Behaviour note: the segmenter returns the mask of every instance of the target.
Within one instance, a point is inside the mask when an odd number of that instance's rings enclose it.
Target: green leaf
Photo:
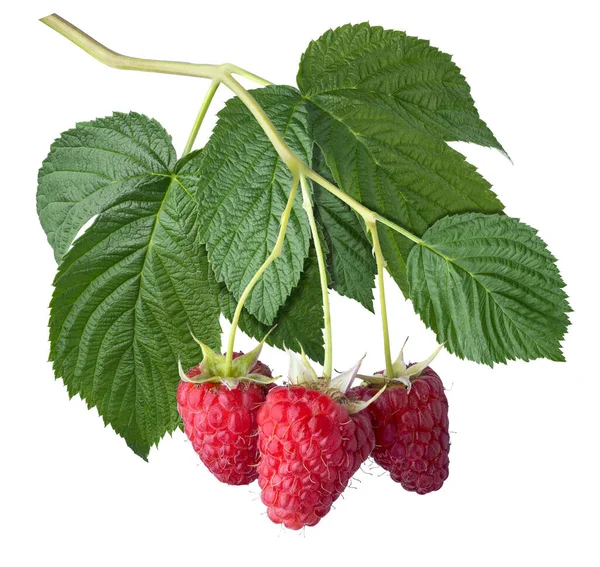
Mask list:
[[[310,43],[301,60],[297,81],[303,94],[320,105],[329,108],[347,99],[352,100],[357,90],[376,99],[390,99],[397,103],[394,111],[410,126],[424,129],[446,141],[464,141],[505,151],[480,117],[470,93],[470,88],[451,56],[430,45],[429,41],[410,36],[403,32],[364,24],[347,25],[328,31],[317,40]]]
[[[301,344],[309,358],[323,364],[324,357],[323,336],[324,321],[318,265],[316,254],[312,245],[297,287],[292,292],[277,314],[277,326],[267,338],[266,342],[271,345],[280,348],[286,347],[299,353]],[[260,322],[244,309],[240,318],[240,330],[260,341],[271,328]],[[223,285],[220,297],[223,314],[231,321],[236,307],[236,301]]]
[[[51,357],[56,376],[62,378],[71,397],[78,394],[101,415],[138,455],[146,459],[151,447],[180,424],[175,400],[178,377],[177,360],[180,355],[184,365],[191,366],[201,360],[201,351],[190,335],[188,325],[199,338],[216,349],[220,346],[220,310],[218,300],[220,286],[212,275],[205,250],[195,237],[198,231],[197,204],[187,188],[173,173],[165,172],[124,188],[98,216],[62,259],[54,284],[50,322]],[[143,137],[154,122],[134,114],[131,119],[138,125],[146,124],[138,133]],[[153,147],[156,153],[169,155],[173,150],[158,144]],[[85,195],[75,183],[72,187],[72,195]],[[132,139],[131,145],[134,149],[140,143]],[[119,115],[120,121],[127,122],[125,115]],[[56,200],[50,191],[47,198]],[[123,144],[121,153],[128,153]]]
[[[330,287],[342,295],[354,299],[373,312],[373,288],[377,267],[372,251],[372,245],[368,239],[358,216],[342,201],[316,184],[313,184],[313,191],[316,216],[329,252],[327,256],[329,273],[331,277]],[[321,152],[316,147],[313,169],[331,181],[331,176],[325,165]]]
[[[435,331],[439,342],[446,342],[447,349],[461,357],[492,366],[496,362],[518,359],[529,360],[543,357],[558,361],[564,360],[560,344],[569,323],[566,313],[570,311],[562,279],[551,254],[534,229],[516,219],[500,215],[466,214],[446,217],[430,228],[423,237],[424,244],[413,247],[408,260],[409,294],[416,311],[428,327]]]
[[[157,177],[168,175],[175,164],[176,156],[169,136],[159,123],[134,112],[128,114],[116,113],[112,116],[88,122],[78,123],[75,128],[63,133],[52,145],[49,155],[44,161],[38,177],[37,208],[40,221],[54,250],[56,260],[60,261],[84,224],[97,214],[111,207],[126,194],[135,191],[137,187]]]
[[[280,227],[280,219],[286,204],[292,183],[292,176],[255,119],[238,98],[232,98],[219,114],[219,120],[207,145],[203,150],[201,166],[195,187],[200,208],[202,227],[201,235],[206,245],[217,280],[224,282],[237,301],[255,273],[273,250]],[[271,325],[279,309],[298,282],[309,249],[310,228],[298,195],[293,206],[281,256],[267,269],[245,303],[248,311],[266,325]],[[313,143],[308,134],[308,115],[305,102],[295,88],[282,86],[272,86],[252,91],[252,95],[263,108],[292,150],[304,161],[311,163]]]
[[[500,147],[478,116],[465,81],[449,56],[429,46],[427,42],[396,32],[361,24],[357,26],[345,26],[329,32],[311,44],[302,58],[298,78],[299,88],[310,104],[313,134],[338,185],[357,200],[417,235],[422,235],[433,223],[446,215],[467,212],[500,212],[503,208],[490,186],[465,159],[462,155],[447,145],[447,140],[463,140]],[[407,293],[406,262],[412,243],[387,227],[381,228],[380,238],[388,269],[402,289]]]

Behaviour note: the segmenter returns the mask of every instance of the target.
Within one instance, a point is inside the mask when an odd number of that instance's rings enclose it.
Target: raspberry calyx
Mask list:
[[[201,363],[186,373],[183,369],[180,359],[178,363],[179,377],[184,382],[191,382],[195,384],[202,384],[208,382],[221,383],[230,388],[235,388],[242,381],[247,381],[265,385],[275,382],[279,376],[272,377],[270,371],[265,372],[266,366],[258,360],[263,347],[266,337],[251,351],[245,354],[237,352],[232,361],[230,373],[226,373],[226,356],[216,352],[207,345],[199,340],[192,334],[193,339],[200,345],[203,353],[203,359]]]

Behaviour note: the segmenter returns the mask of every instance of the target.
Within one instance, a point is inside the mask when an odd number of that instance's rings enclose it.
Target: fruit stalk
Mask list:
[[[308,217],[317,256],[322,294],[322,299],[324,315],[325,335],[324,333],[325,351],[323,377],[327,379],[331,379],[333,366],[332,363],[332,335],[330,309],[328,289],[327,271],[319,234],[314,215],[313,206],[307,180],[305,176],[301,174],[300,179],[303,197],[303,205]]]
[[[386,371],[386,376],[391,379],[394,376],[391,355],[389,333],[385,292],[384,277],[384,272],[386,264],[381,248],[376,222],[372,221],[367,223],[367,227],[372,237],[373,249],[377,265],[377,273],[379,293],[384,348]]]
[[[299,180],[297,176],[294,176],[287,203],[281,217],[280,228],[276,242],[273,249],[270,254],[254,275],[244,290],[237,304],[235,312],[232,320],[228,343],[228,347],[226,355],[225,373],[228,377],[231,372],[235,339],[237,329],[244,304],[256,284],[262,275],[273,261],[280,256],[282,249],[289,220],[290,215],[297,191]]]
[[[202,103],[191,131],[187,142],[182,154],[183,157],[190,153],[205,116],[217,90],[220,84],[220,80],[213,79],[210,84]]]

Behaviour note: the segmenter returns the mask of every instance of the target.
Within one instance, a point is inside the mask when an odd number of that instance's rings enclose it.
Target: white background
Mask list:
[[[450,2],[404,1],[202,2],[71,2],[10,2],[2,17],[2,101],[1,312],[2,384],[0,388],[0,563],[8,567],[36,565],[288,565],[357,564],[490,566],[495,565],[597,565],[598,491],[598,261],[598,72],[597,19],[592,16],[592,2]],[[463,145],[459,147],[494,185],[509,214],[536,226],[559,261],[575,313],[564,347],[568,363],[512,363],[490,369],[441,353],[434,365],[449,390],[452,447],[450,478],[440,492],[425,496],[408,493],[368,463],[322,524],[303,533],[281,530],[265,517],[256,486],[234,488],[220,484],[205,470],[181,432],[165,439],[145,464],[79,399],[69,400],[62,382],[54,379],[48,356],[47,319],[55,263],[35,213],[36,174],[53,138],[80,121],[132,109],[160,120],[181,152],[207,83],[195,79],[117,71],[103,66],[36,20],[54,10],[112,48],[129,55],[209,63],[233,62],[277,83],[293,84],[300,55],[308,43],[330,27],[365,21],[424,37],[453,56],[470,83],[479,111],[512,157],[514,165],[494,151]],[[365,370],[383,367],[378,320],[351,302],[332,296],[336,368],[345,369],[366,351]],[[409,335],[408,355],[413,360],[425,357],[436,344],[395,288],[389,297],[395,348]],[[266,348],[263,358],[280,373],[287,371],[283,354]],[[198,141],[205,141],[215,121],[209,117]],[[215,100],[215,109],[225,100],[224,88]]]

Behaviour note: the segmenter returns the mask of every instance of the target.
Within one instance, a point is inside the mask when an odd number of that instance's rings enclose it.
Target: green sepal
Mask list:
[[[250,376],[250,369],[254,367],[258,360],[267,337],[271,331],[270,331],[253,350],[236,358],[232,362],[232,369],[231,373],[233,377],[244,376]],[[255,374],[252,376],[261,376],[256,374]],[[260,381],[256,379],[252,381]],[[267,378],[263,376],[262,378]]]
[[[188,377],[184,371],[180,361],[178,365],[180,377],[182,381],[200,384],[208,382],[223,383],[232,388],[236,387],[240,380],[246,380],[257,383],[264,384],[274,383],[279,377],[269,377],[254,373],[249,372],[257,363],[264,344],[269,332],[253,350],[236,358],[232,361],[230,373],[226,373],[226,356],[216,352],[192,334],[192,338],[200,345],[203,355],[203,359],[199,366],[202,373],[192,378]]]
[[[200,365],[202,372],[198,377],[190,380],[191,382],[200,383],[210,381],[213,377],[220,376],[224,376],[223,370],[224,368],[225,357],[221,354],[216,352],[207,345],[201,341],[190,332],[191,336],[201,347],[203,355],[203,359]]]
[[[368,375],[357,375],[361,380],[371,386],[383,386],[384,388],[392,382],[401,383],[410,391],[413,378],[418,378],[423,372],[426,367],[434,360],[441,350],[445,343],[438,346],[427,358],[420,362],[409,365],[406,364],[404,358],[404,349],[408,340],[408,337],[401,347],[399,355],[392,365],[393,377],[388,377],[384,370],[382,374]]]
[[[346,395],[358,375],[358,371],[364,359],[364,356],[350,369],[332,378],[319,377],[306,357],[303,350],[301,356],[291,350],[286,349],[290,358],[290,365],[288,375],[288,379],[291,385],[315,389],[322,391],[344,405],[350,414],[354,414],[363,410],[376,400],[385,390],[385,386],[369,400],[365,401],[350,397],[346,397]]]
[[[273,377],[269,377],[259,374],[248,374],[243,377],[243,379],[252,382],[265,385],[274,383],[280,377],[278,376]]]

